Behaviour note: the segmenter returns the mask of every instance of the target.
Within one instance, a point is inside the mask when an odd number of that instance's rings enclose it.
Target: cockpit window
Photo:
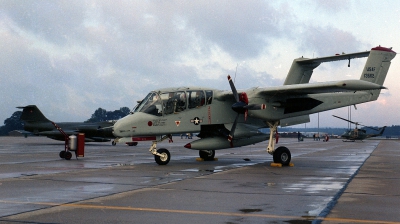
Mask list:
[[[161,94],[161,98],[163,102],[164,108],[164,114],[168,114],[177,113],[185,110],[186,108],[187,101],[186,99],[186,95],[184,91],[176,91],[178,92],[173,92],[165,93]]]
[[[205,105],[205,98],[204,91],[196,90],[198,91],[187,91],[187,94],[189,102],[188,108],[193,108],[200,107],[204,105]]]
[[[187,109],[196,108],[200,107],[207,104],[211,104],[213,95],[213,91],[194,90],[196,91],[181,91],[161,93],[152,92],[147,95],[135,108],[132,112],[141,112],[159,116],[182,112]]]

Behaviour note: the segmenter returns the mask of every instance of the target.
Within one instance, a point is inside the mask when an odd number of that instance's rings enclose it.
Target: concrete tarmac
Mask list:
[[[400,141],[392,140],[368,140],[363,142],[347,143],[334,139],[326,142],[309,139],[299,143],[296,139],[281,139],[278,145],[284,145],[291,150],[294,167],[271,167],[272,157],[266,152],[267,142],[239,148],[220,150],[216,152],[217,161],[196,161],[198,151],[182,148],[192,140],[175,137],[173,143],[165,142],[158,144],[158,148],[164,147],[170,150],[172,158],[167,166],[159,166],[154,162],[154,158],[148,151],[151,142],[141,142],[136,146],[131,147],[124,145],[111,146],[111,143],[87,143],[85,147],[85,157],[68,161],[59,158],[58,154],[64,147],[63,143],[42,137],[0,137],[0,223],[264,223],[400,223],[400,167]]]

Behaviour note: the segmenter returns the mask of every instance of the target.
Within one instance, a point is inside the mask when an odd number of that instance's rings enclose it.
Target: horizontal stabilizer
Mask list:
[[[311,83],[274,87],[265,88],[260,90],[259,94],[265,95],[288,94],[304,94],[325,93],[337,92],[356,91],[370,90],[383,89],[387,89],[381,85],[374,83],[369,82],[362,80],[344,80],[342,81],[335,81],[319,83]]]
[[[331,56],[317,58],[307,59],[308,58],[301,59],[303,58],[296,59],[296,62],[300,64],[308,64],[319,63],[336,61],[343,60],[347,60],[365,57],[368,57],[370,53],[370,51],[364,51],[366,52],[361,52],[346,54],[342,54]]]

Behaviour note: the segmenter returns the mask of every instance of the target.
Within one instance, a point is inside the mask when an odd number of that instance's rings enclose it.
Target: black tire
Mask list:
[[[199,153],[200,158],[201,158],[207,161],[212,160],[214,160],[215,154],[215,150],[200,150]]]
[[[114,141],[112,141],[112,146],[115,146],[116,144],[116,142]]]
[[[274,163],[280,163],[284,166],[288,166],[290,164],[291,158],[291,154],[288,148],[281,146],[277,148],[273,154],[273,157]]]
[[[72,157],[72,153],[68,151],[69,152],[65,152],[65,156],[63,157],[67,160],[70,160]]]
[[[155,160],[158,165],[167,165],[169,163],[170,159],[170,154],[168,150],[163,148],[157,150],[158,153],[163,155],[163,157],[157,156],[159,155],[154,155]]]
[[[65,157],[65,153],[67,153],[63,150],[62,152],[61,150],[59,154],[60,158],[64,159]]]

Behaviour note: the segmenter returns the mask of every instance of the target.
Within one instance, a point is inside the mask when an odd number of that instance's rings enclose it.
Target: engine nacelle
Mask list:
[[[231,145],[227,138],[219,137],[210,137],[206,138],[200,139],[189,143],[184,146],[186,148],[198,150],[216,150],[220,149],[231,148]],[[239,147],[248,145],[253,144],[264,141],[268,139],[268,135],[258,135],[256,136],[252,136],[247,138],[233,139],[233,147]]]

